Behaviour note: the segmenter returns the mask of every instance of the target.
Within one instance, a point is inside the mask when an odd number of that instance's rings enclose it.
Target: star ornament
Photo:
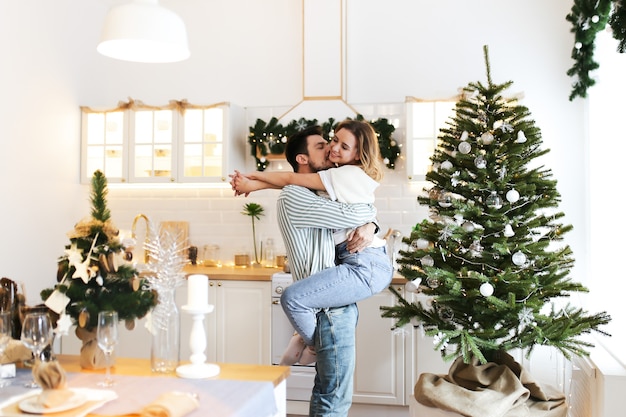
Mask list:
[[[76,243],[72,243],[71,247],[70,248],[65,250],[68,260],[70,265],[74,265],[78,263],[82,262],[82,250],[78,249],[76,245]]]
[[[89,256],[85,261],[78,263],[74,264],[75,270],[74,274],[72,275],[72,279],[81,278],[86,285],[91,277],[92,273],[89,267],[90,260]]]
[[[57,321],[57,325],[55,330],[54,331],[57,335],[62,336],[67,336],[70,328],[72,324],[70,316],[66,314],[63,312]]]

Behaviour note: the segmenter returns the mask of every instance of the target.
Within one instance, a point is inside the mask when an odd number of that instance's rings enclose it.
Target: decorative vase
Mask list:
[[[158,303],[152,311],[151,320],[152,343],[151,352],[151,368],[153,372],[164,373],[170,373],[175,371],[178,365],[180,357],[180,315],[174,299],[175,291],[174,287],[156,287],[158,294]]]
[[[107,365],[107,360],[103,351],[98,347],[97,334],[96,330],[88,330],[81,327],[76,327],[76,336],[83,342],[80,351],[80,356],[79,360],[80,366],[84,369],[104,369]],[[115,355],[114,352],[111,356],[110,361],[111,366],[113,366],[115,362]]]

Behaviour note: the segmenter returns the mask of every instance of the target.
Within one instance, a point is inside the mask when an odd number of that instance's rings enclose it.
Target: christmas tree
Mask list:
[[[438,147],[431,158],[433,169],[425,176],[432,185],[418,201],[429,206],[431,218],[416,225],[409,237],[402,238],[409,248],[399,252],[399,273],[407,279],[406,291],[424,292],[429,302],[409,302],[391,287],[399,301],[397,305],[381,307],[383,317],[396,318],[396,328],[409,323],[423,326],[427,335],[435,336],[436,346],[446,361],[461,356],[466,364],[474,357],[485,364],[500,351],[525,348],[528,356],[536,345],[554,346],[567,357],[585,355],[592,344],[577,337],[594,331],[607,334],[598,328],[611,320],[606,313],[592,314],[563,301],[573,293],[588,290],[568,277],[574,261],[570,247],[562,242],[564,236],[573,226],[560,223],[564,213],[557,211],[560,197],[550,170],[538,164],[536,160],[549,151],[541,149],[542,137],[527,108],[501,95],[513,83],[492,84],[487,51],[484,47],[488,84],[469,83],[455,109],[455,114],[440,131]]]
[[[111,214],[107,206],[107,180],[102,172],[96,171],[92,178],[91,202],[92,206],[91,217],[81,220],[69,234],[70,244],[66,246],[64,255],[58,259],[57,283],[54,288],[44,289],[41,293],[42,298],[50,309],[63,316],[69,315],[75,324],[88,331],[96,329],[98,312],[105,310],[116,310],[120,320],[126,321],[127,327],[132,329],[135,319],[144,317],[157,302],[156,294],[149,289],[146,281],[131,264],[124,261],[130,258],[119,238],[119,231],[111,221]]]

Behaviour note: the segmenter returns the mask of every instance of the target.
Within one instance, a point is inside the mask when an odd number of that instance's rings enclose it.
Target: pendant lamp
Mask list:
[[[103,55],[120,60],[147,63],[163,63],[183,61],[190,56],[185,25],[182,19],[175,13],[159,5],[157,0],[134,0],[129,3],[116,6],[110,9],[105,19],[100,42],[96,50]]]

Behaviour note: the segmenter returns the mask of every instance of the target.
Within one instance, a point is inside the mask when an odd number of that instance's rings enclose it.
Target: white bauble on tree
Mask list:
[[[480,286],[479,290],[481,294],[482,295],[486,297],[491,296],[494,292],[494,287],[489,283],[484,283]]]

